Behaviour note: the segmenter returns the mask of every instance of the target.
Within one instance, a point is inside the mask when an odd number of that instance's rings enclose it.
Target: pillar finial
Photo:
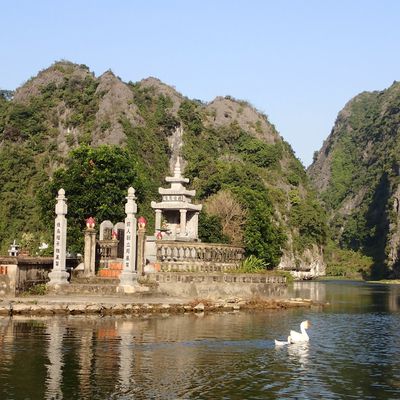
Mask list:
[[[182,176],[181,173],[180,158],[178,155],[175,165],[174,172],[174,177],[179,178],[183,177]]]

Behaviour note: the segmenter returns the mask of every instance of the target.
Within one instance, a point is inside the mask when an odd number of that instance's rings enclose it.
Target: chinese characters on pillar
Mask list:
[[[55,267],[59,267],[60,263],[61,245],[61,224],[60,222],[56,222],[56,228],[54,252],[55,257],[54,258],[54,263]]]
[[[124,263],[126,268],[129,268],[130,259],[131,255],[132,239],[132,225],[131,227],[132,222],[127,220],[126,224],[125,241],[125,258]]]

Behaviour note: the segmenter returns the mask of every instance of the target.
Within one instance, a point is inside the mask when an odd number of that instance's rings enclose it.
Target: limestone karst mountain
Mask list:
[[[400,226],[399,222],[400,186],[399,170],[400,152],[400,84],[395,82],[387,90],[372,92],[364,92],[349,101],[339,114],[330,135],[325,141],[320,151],[315,154],[314,162],[309,169],[308,174],[320,193],[330,213],[330,223],[336,239],[343,248],[358,250],[373,258],[375,276],[399,275]]]
[[[255,254],[270,268],[278,266],[301,273],[318,274],[324,269],[321,247],[327,238],[325,215],[310,187],[304,168],[296,158],[292,150],[265,116],[248,103],[229,97],[218,97],[209,103],[188,99],[169,86],[154,78],[148,78],[136,83],[126,83],[109,71],[97,77],[85,66],[63,61],[54,64],[41,72],[15,91],[13,98],[0,97],[0,245],[3,252],[14,238],[20,239],[23,232],[30,233],[37,240],[50,237],[51,233],[45,215],[51,214],[51,198],[44,196],[55,171],[68,164],[71,150],[86,146],[97,147],[107,145],[122,147],[132,159],[132,168],[136,169],[140,188],[139,206],[146,217],[152,221],[150,201],[157,198],[157,189],[170,172],[171,163],[179,153],[183,159],[184,172],[197,192],[197,200],[205,205],[200,227],[204,240],[221,240],[243,244],[249,254]],[[229,202],[237,212],[230,214],[224,211]],[[113,205],[123,214],[123,194],[120,203]],[[72,220],[77,227],[84,222]]]

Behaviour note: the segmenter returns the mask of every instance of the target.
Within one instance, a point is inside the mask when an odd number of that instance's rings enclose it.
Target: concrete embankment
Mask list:
[[[281,309],[286,309],[296,307],[320,307],[324,305],[307,299],[278,299],[256,298],[250,299],[230,298],[213,301],[205,299],[184,299],[168,297],[139,297],[135,298],[124,296],[112,296],[106,297],[86,296],[76,297],[70,296],[66,297],[56,296],[29,296],[4,299],[0,300],[0,316],[15,315],[57,315],[62,314],[66,315],[93,314],[103,315],[120,314],[178,313],[193,312],[216,312],[246,310]]]

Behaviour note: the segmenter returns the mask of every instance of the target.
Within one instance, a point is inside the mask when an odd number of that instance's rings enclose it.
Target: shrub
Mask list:
[[[258,258],[253,255],[251,255],[245,259],[242,263],[240,267],[240,272],[247,273],[253,273],[264,272],[267,268],[268,264],[262,259]]]

